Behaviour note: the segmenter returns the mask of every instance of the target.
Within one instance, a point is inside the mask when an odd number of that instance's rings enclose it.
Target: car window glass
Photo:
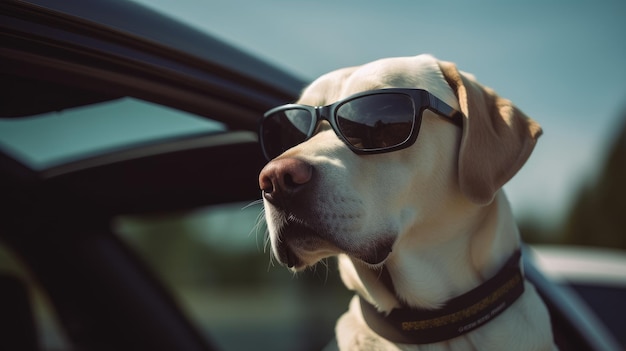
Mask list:
[[[0,118],[0,148],[37,171],[73,160],[95,155],[117,148],[122,148],[132,144],[143,143],[159,139],[177,137],[193,134],[221,131],[227,129],[222,123],[202,118],[177,110],[129,97],[125,97],[108,101],[20,118]]]

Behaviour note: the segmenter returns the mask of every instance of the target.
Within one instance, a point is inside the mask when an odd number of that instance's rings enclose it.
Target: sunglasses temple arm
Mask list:
[[[439,114],[448,119],[453,123],[457,125],[462,127],[463,114],[450,106],[432,94],[428,92],[429,98],[429,102],[430,108]]]

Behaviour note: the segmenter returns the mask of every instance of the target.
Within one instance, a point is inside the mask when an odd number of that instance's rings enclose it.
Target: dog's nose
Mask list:
[[[270,202],[275,203],[286,196],[290,196],[294,194],[304,187],[312,178],[313,173],[313,169],[312,165],[302,160],[295,158],[285,158],[274,160],[268,163],[259,174],[259,185],[263,193],[264,198]]]

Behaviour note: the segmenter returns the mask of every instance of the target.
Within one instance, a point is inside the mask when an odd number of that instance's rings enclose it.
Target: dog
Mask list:
[[[520,264],[520,238],[510,206],[501,188],[526,162],[542,132],[541,127],[511,103],[477,81],[472,75],[459,71],[455,64],[437,59],[430,55],[382,59],[359,66],[341,69],[321,76],[305,88],[298,102],[268,111],[261,121],[260,139],[269,162],[260,172],[259,181],[272,251],[277,260],[295,272],[312,266],[324,258],[336,256],[343,284],[356,293],[347,310],[336,323],[336,339],[341,350],[555,350],[549,315],[534,287],[524,279]]]

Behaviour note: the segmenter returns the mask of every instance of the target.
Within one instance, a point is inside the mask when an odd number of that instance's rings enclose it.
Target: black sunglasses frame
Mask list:
[[[301,143],[311,138],[322,120],[328,121],[335,133],[351,150],[357,154],[373,154],[390,152],[406,148],[415,143],[418,135],[424,110],[428,109],[434,112],[448,121],[462,128],[463,120],[463,113],[453,108],[426,90],[420,89],[398,88],[389,88],[387,89],[371,90],[355,94],[329,105],[323,106],[313,106],[297,104],[288,104],[279,106],[271,109],[264,114],[259,123],[259,139],[262,149],[264,155],[268,161],[272,159],[266,149],[263,139],[264,120],[278,112],[295,109],[305,110],[309,112],[312,119],[310,127]],[[409,135],[404,141],[398,144],[387,147],[379,148],[369,148],[365,149],[356,147],[349,142],[343,134],[338,126],[336,112],[343,105],[352,101],[367,96],[380,95],[387,94],[404,95],[410,97],[414,108],[413,125]]]

